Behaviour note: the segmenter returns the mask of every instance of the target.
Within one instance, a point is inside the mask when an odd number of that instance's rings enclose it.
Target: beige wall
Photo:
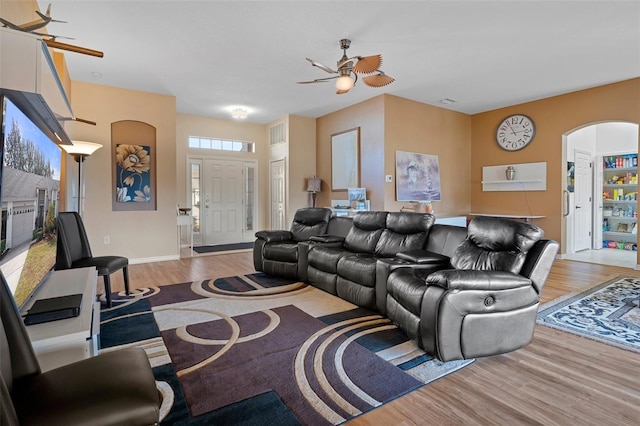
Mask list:
[[[395,151],[412,152],[438,156],[441,185],[441,201],[432,202],[435,215],[442,217],[465,215],[469,212],[470,202],[470,175],[471,153],[469,143],[471,132],[471,120],[469,115],[456,112],[393,96],[386,95],[384,112],[385,116],[384,174],[393,174],[394,183],[385,183],[385,200],[384,209],[390,211],[399,211],[402,206],[409,204],[396,201]]]
[[[0,3],[0,16],[4,19],[16,24],[20,24],[40,19],[35,11],[40,9],[36,0],[2,0]],[[46,27],[45,29],[40,32],[46,32]]]
[[[564,228],[562,191],[565,187],[565,166],[562,161],[563,149],[563,136],[578,128],[591,124],[607,121],[625,121],[633,123],[640,123],[640,78],[562,95],[471,116],[472,127],[471,148],[471,210],[475,212],[501,212],[515,214],[543,215],[547,217],[536,221],[545,231],[547,237],[562,241]],[[547,161],[547,191],[483,192],[481,182],[482,166],[536,162]],[[524,114],[533,119],[536,125],[536,134],[534,140],[524,149],[514,152],[508,152],[500,149],[495,141],[495,133],[498,123],[507,116],[515,113]]]
[[[282,118],[272,121],[264,126],[265,135],[267,139],[268,151],[267,160],[264,165],[266,186],[264,196],[265,204],[261,205],[264,212],[265,222],[265,229],[271,227],[270,184],[270,167],[272,161],[285,160],[285,224],[291,223],[296,210],[311,206],[311,197],[306,191],[306,178],[316,175],[316,119],[292,115],[288,115]],[[270,127],[284,122],[285,132],[285,139],[284,143],[269,145]]]
[[[371,201],[371,209],[376,210],[383,210],[385,205],[384,182],[384,96],[382,95],[324,116],[317,119],[316,126],[316,175],[322,179],[322,191],[318,196],[317,206],[330,206],[331,199],[347,199],[346,191],[331,191],[331,135],[355,128],[360,127],[360,186],[367,189],[367,196]]]
[[[223,120],[193,115],[177,114],[176,123],[176,149],[177,203],[183,206],[189,205],[186,189],[187,170],[186,172],[187,157],[231,159],[258,161],[258,206],[265,205],[268,192],[268,185],[265,165],[268,151],[268,142],[265,136],[264,125],[245,123],[233,120]],[[193,149],[188,148],[188,136],[197,136],[218,139],[237,140],[255,143],[255,153],[242,153]],[[259,208],[257,228],[262,230],[266,225],[266,213]]]
[[[364,102],[321,117],[317,121],[317,170],[323,181],[323,188],[330,188],[331,178],[331,135],[360,126],[360,154],[361,186],[366,188],[373,210],[399,211],[406,203],[396,201],[395,151],[413,152],[439,156],[442,200],[432,203],[437,216],[466,215],[469,211],[469,190],[471,154],[469,143],[471,132],[471,120],[469,115],[459,113],[390,95],[381,95]],[[328,206],[331,199],[345,199],[345,192],[327,192],[323,189],[320,205]],[[384,175],[393,175],[393,182],[385,183]]]
[[[309,193],[306,192],[307,183],[306,178],[316,175],[316,119],[291,115],[288,118],[288,136],[287,140],[288,146],[289,157],[288,166],[289,170],[288,175],[289,188],[288,192],[289,196],[286,223],[291,223],[295,212],[298,208],[310,207],[312,202]]]
[[[72,140],[86,140],[104,145],[85,161],[86,183],[84,219],[94,255],[116,254],[128,257],[132,263],[136,262],[177,258],[176,190],[176,105],[174,97],[74,81],[71,85],[72,107],[77,117],[98,122],[96,126],[73,122],[66,128]],[[135,120],[147,123],[156,127],[157,211],[112,211],[111,123],[121,120]],[[110,245],[105,245],[103,241],[104,236],[110,236]],[[69,167],[77,167],[75,161],[68,161]],[[78,172],[68,170],[74,177]]]

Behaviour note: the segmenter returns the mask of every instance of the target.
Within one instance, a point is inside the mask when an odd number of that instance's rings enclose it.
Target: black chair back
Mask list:
[[[76,212],[60,212],[57,219],[57,226],[58,232],[56,261],[55,270],[71,269],[73,262],[78,260],[92,257],[87,234],[80,215]]]

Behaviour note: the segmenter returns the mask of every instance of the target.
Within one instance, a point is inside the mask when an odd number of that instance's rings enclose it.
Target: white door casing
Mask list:
[[[271,217],[271,229],[287,229],[285,222],[285,159],[274,161],[272,161],[270,167],[270,195]]]
[[[593,188],[592,197],[593,201],[592,206],[592,232],[593,236],[592,241],[592,249],[598,249],[602,248],[603,236],[603,182],[604,177],[603,172],[603,157],[600,155],[595,157],[593,179]]]
[[[591,155],[585,152],[575,150],[575,179],[574,186],[575,190],[574,245],[574,251],[579,251],[592,248],[592,187],[593,183],[592,162]]]

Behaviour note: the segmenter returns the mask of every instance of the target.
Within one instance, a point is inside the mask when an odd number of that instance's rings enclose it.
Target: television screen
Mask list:
[[[62,152],[58,145],[50,139],[6,96],[2,96],[2,120],[1,127],[2,159],[0,169],[0,197],[2,209],[2,220],[0,240],[0,269],[5,277],[13,294],[18,307],[22,307],[43,281],[55,265],[56,247],[56,222],[59,198]]]

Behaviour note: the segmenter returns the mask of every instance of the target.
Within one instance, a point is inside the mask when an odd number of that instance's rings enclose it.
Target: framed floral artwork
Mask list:
[[[156,210],[157,206],[156,197],[155,142],[155,128],[145,123],[133,121],[124,121],[112,124],[113,193],[112,205],[114,210]],[[131,140],[133,135],[137,135],[136,140]]]

